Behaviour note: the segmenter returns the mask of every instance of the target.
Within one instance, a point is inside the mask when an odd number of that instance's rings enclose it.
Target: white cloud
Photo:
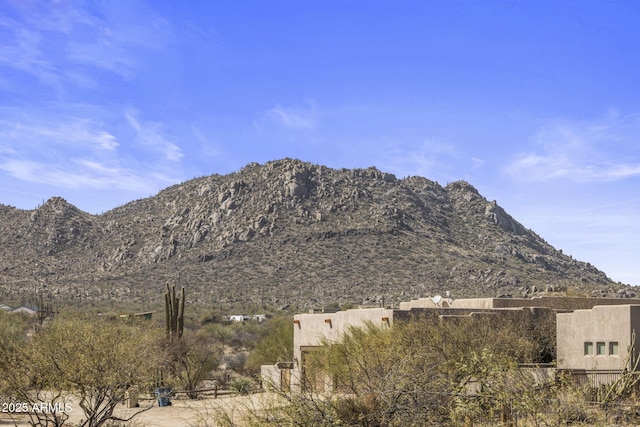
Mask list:
[[[479,158],[473,157],[471,158],[472,164],[472,169],[476,169],[480,168],[485,164],[485,160]]]
[[[506,173],[517,179],[525,181],[547,181],[557,179],[563,179],[580,182],[605,181],[613,181],[640,176],[640,145],[638,140],[640,133],[640,115],[620,116],[616,114],[610,114],[606,118],[588,123],[564,122],[555,123],[542,130],[534,137],[535,147],[528,152],[520,153],[506,168]]]
[[[141,130],[141,126],[138,121],[134,116],[135,113],[131,112],[126,112],[125,114],[125,118],[131,127],[138,132],[142,131]]]
[[[58,87],[59,83],[58,69],[51,61],[47,60],[40,46],[42,37],[38,32],[19,27],[14,23],[17,28],[10,28],[13,33],[11,38],[0,45],[0,64],[32,75],[45,84],[51,86]],[[4,27],[8,26],[5,22]]]
[[[39,146],[51,146],[51,144],[95,151],[114,151],[119,144],[115,136],[101,128],[100,124],[87,119],[67,118],[57,115],[47,118],[25,114],[20,114],[5,120],[0,121],[0,135],[4,140],[5,144],[13,143],[13,147],[7,145],[4,150],[15,152],[28,147]]]
[[[171,42],[168,34],[172,31],[167,22],[157,17],[150,10],[138,11],[124,12],[122,16],[115,16],[91,26],[94,30],[91,38],[80,40],[75,38],[67,44],[66,48],[68,60],[78,64],[93,67],[107,71],[125,78],[131,78],[138,72],[141,66],[140,56],[150,51],[158,51]],[[145,17],[142,21],[137,13],[143,13]]]
[[[561,209],[551,213],[547,206],[529,206],[518,216],[519,220],[547,239],[555,248],[560,249],[580,260],[592,263],[614,280],[618,280],[635,285],[640,285],[638,271],[633,271],[637,263],[637,243],[628,237],[640,234],[640,228],[634,206],[638,199],[592,207],[588,209],[574,209],[572,205],[565,212]]]
[[[105,85],[137,74],[148,52],[156,52],[174,41],[169,35],[173,28],[143,2],[105,2],[87,5],[74,2],[8,2],[0,11],[0,87],[8,92],[17,94],[14,105],[8,95],[0,109],[0,174],[27,182],[50,185],[61,188],[126,189],[147,194],[150,188],[158,189],[157,179],[164,184],[177,181],[163,174],[164,169],[179,174],[177,164],[184,155],[163,124],[121,116],[111,106],[84,103],[93,98],[85,90],[103,90]],[[30,94],[38,96],[37,106],[23,102]],[[82,99],[83,105],[73,103],[73,99]]]
[[[13,148],[7,145],[1,144],[0,145],[0,154],[15,154],[16,152]]]
[[[75,165],[75,167],[54,164],[27,160],[8,160],[0,163],[0,170],[4,170],[12,176],[25,181],[42,184],[53,185],[63,188],[74,189],[92,189],[96,190],[111,189],[118,189],[148,194],[156,189],[155,183],[147,178],[129,171],[105,166],[92,161],[82,160],[74,160],[69,163]]]
[[[213,159],[219,158],[222,154],[223,150],[220,145],[210,138],[205,135],[198,127],[192,126],[191,131],[193,135],[200,145],[199,153],[205,157]]]
[[[69,59],[70,61],[102,69],[123,77],[130,78],[134,75],[138,65],[136,58],[123,46],[114,45],[108,40],[105,39],[89,43],[81,43],[73,42],[68,45]]]
[[[161,123],[153,122],[142,122],[135,117],[136,113],[131,111],[125,113],[125,118],[130,125],[136,132],[136,141],[141,144],[158,152],[163,153],[165,159],[174,162],[179,161],[183,156],[182,150],[177,145],[170,141],[166,134],[167,133],[164,127]]]
[[[278,104],[273,108],[267,111],[265,115],[268,121],[284,128],[284,129],[297,131],[302,130],[313,130],[317,127],[319,116],[317,109],[314,103],[309,103],[307,107],[303,108],[289,107],[284,107]]]
[[[448,179],[451,174],[454,167],[453,163],[458,160],[459,154],[455,146],[451,144],[435,140],[429,139],[417,145],[413,146],[407,143],[395,142],[387,144],[387,148],[383,153],[384,157],[377,159],[376,164],[380,165],[383,170],[392,172],[399,177],[414,176],[422,176],[431,179]]]
[[[118,189],[147,195],[167,184],[179,181],[182,177],[169,177],[165,171],[172,171],[171,176],[181,169],[176,164],[182,156],[181,148],[169,141],[163,126],[158,123],[150,123],[136,119],[133,114],[117,117],[99,109],[90,109],[86,106],[80,106],[74,111],[59,112],[45,111],[27,111],[10,108],[0,108],[1,115],[4,119],[0,121],[0,171],[18,180],[75,190],[90,189],[110,190]],[[90,112],[95,118],[80,118],[76,114]],[[134,131],[127,130],[127,123]]]
[[[635,176],[640,176],[640,162],[635,164],[620,164],[612,165],[605,170],[604,178],[607,179],[614,179],[612,180],[622,179]]]
[[[131,78],[138,72],[141,55],[150,50],[158,50],[170,42],[171,27],[140,2],[131,3],[105,2],[89,10],[73,2],[37,2],[30,4],[16,1],[11,8],[13,19],[0,12],[0,65],[24,72],[35,77],[42,83],[61,91],[67,84],[93,87],[98,84],[93,76],[96,68],[124,78]]]
[[[111,151],[115,150],[119,144],[114,135],[100,128],[98,124],[92,122],[87,120],[77,120],[69,123],[64,123],[52,131],[47,136],[60,138],[79,143],[89,144],[94,147],[104,150]]]

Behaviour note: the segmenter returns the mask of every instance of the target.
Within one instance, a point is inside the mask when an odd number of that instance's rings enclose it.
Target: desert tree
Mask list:
[[[154,370],[163,356],[159,330],[145,324],[124,324],[117,320],[110,320],[87,316],[69,317],[58,317],[36,334],[29,344],[16,354],[16,367],[10,388],[17,397],[31,404],[46,402],[59,408],[69,408],[71,395],[84,414],[80,427],[98,427],[112,421],[128,421],[141,411],[138,410],[124,419],[113,413],[117,405],[125,401],[125,393],[133,386],[145,386],[151,383]],[[38,420],[42,426],[61,421]],[[60,411],[53,415],[65,417],[66,411]]]
[[[185,334],[178,340],[166,342],[166,345],[168,357],[165,370],[167,370],[173,378],[182,388],[190,399],[195,399],[199,396],[198,387],[200,382],[210,375],[211,371],[218,366],[219,356],[221,353],[221,347],[211,340],[207,334],[199,331]]]
[[[293,360],[293,338],[294,332],[292,319],[288,316],[280,316],[266,321],[266,330],[250,352],[246,365],[248,371],[254,373],[259,373],[261,365],[274,364],[278,362],[288,362]]]
[[[27,336],[34,323],[26,315],[20,314],[10,314],[0,310],[0,402],[19,402],[19,407],[7,408],[10,413],[27,413],[30,417],[33,425],[58,425],[64,421],[64,416],[57,417],[49,412],[41,414],[32,413],[33,406],[29,404],[35,392],[31,387],[31,382],[25,373],[29,372],[30,366],[24,363],[23,355],[28,344]],[[49,401],[55,400],[53,396],[49,396]],[[24,392],[28,393],[25,397]]]
[[[530,360],[536,354],[536,344],[526,336],[522,336],[509,317],[491,316],[441,319],[438,315],[424,315],[396,321],[392,328],[369,325],[349,328],[337,342],[328,342],[305,357],[303,391],[291,396],[290,405],[281,405],[263,416],[257,413],[249,414],[254,425],[307,425],[311,426],[340,425],[378,426],[463,425],[481,416],[500,416],[513,399],[530,400],[528,392],[535,387],[534,379],[527,375],[520,375],[516,368],[518,362]]]
[[[9,353],[15,349],[26,341],[27,333],[32,325],[27,316],[22,314],[10,314],[0,309],[0,352]]]
[[[428,352],[416,352],[414,348],[398,346],[405,336],[399,333],[400,328],[384,329],[368,324],[361,328],[353,327],[348,329],[338,342],[325,342],[323,347],[309,353],[305,358],[304,386],[300,393],[294,393],[286,397],[290,400],[288,405],[278,405],[263,415],[256,412],[248,414],[252,425],[289,425],[322,426],[345,425],[377,426],[398,425],[421,425],[442,418],[447,403],[438,401],[444,396],[446,381],[436,373],[437,360],[429,358]]]

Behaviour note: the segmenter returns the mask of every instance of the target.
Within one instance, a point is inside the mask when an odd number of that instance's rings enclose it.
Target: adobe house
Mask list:
[[[269,389],[274,389],[286,393],[291,391],[291,374],[293,370],[293,362],[279,362],[273,365],[261,365],[261,380],[264,388]]]
[[[590,309],[597,305],[600,306],[634,304],[640,305],[640,298],[602,298],[580,297],[540,296],[529,298],[494,298],[490,297],[486,298],[456,299],[448,297],[437,297],[422,298],[399,303],[399,309],[406,310],[413,308],[433,308],[437,307],[446,308],[466,308],[489,309],[501,309],[530,307],[549,308],[560,311],[571,311],[581,309]]]
[[[625,369],[621,364],[631,343],[631,331],[636,330],[640,332],[640,299],[620,299],[557,297],[456,299],[437,296],[400,303],[399,308],[370,308],[354,309],[332,313],[319,313],[299,314],[294,316],[294,352],[293,363],[285,366],[292,371],[286,375],[287,381],[286,387],[295,390],[307,385],[317,390],[330,388],[331,384],[323,379],[305,378],[305,366],[310,353],[319,349],[325,341],[336,342],[349,327],[359,327],[368,323],[385,328],[393,326],[395,320],[421,313],[432,313],[440,318],[521,312],[529,312],[535,315],[551,310],[557,314],[558,369],[619,370]],[[273,387],[279,388],[278,379],[284,377],[271,369],[266,381]],[[585,351],[593,351],[594,356],[584,355]],[[589,350],[587,342],[592,342],[593,350]]]
[[[636,366],[636,362],[640,348],[640,305],[625,304],[613,306],[595,306],[590,309],[576,310],[570,313],[559,313],[556,320],[557,336],[557,369],[562,370],[568,370],[573,374],[600,383],[609,381],[617,374],[625,370],[633,370]]]
[[[338,341],[344,332],[350,327],[362,327],[368,322],[381,327],[391,327],[397,310],[382,308],[367,308],[365,309],[354,309],[330,313],[320,313],[300,314],[294,316],[294,353],[291,377],[291,388],[298,391],[305,381],[310,381],[305,376],[305,369],[310,352],[316,351],[321,348],[325,340],[332,342]],[[331,384],[325,383],[319,379],[314,379],[314,389],[329,388]]]
[[[350,327],[360,327],[370,324],[383,328],[392,328],[395,321],[423,314],[433,315],[433,319],[443,319],[466,318],[485,315],[504,315],[529,316],[533,319],[545,312],[550,312],[550,308],[524,307],[492,308],[460,307],[452,307],[444,308],[437,306],[430,307],[413,307],[408,309],[370,308],[354,309],[332,313],[317,313],[301,314],[294,316],[294,353],[290,383],[293,390],[309,387],[315,390],[330,389],[333,385],[325,378],[310,378],[305,370],[311,353],[322,348],[324,342],[337,342]],[[278,387],[278,384],[271,384],[272,387]]]

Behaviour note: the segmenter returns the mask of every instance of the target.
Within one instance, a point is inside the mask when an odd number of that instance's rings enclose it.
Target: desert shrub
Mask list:
[[[260,365],[274,364],[278,362],[287,362],[293,360],[293,325],[292,318],[287,316],[271,318],[265,325],[265,331],[250,353],[245,367],[246,371],[255,374],[260,373]]]
[[[20,349],[26,342],[27,332],[30,327],[30,323],[26,316],[19,314],[10,314],[0,310],[0,371],[4,374],[0,374],[0,401],[7,402],[14,400],[11,396],[13,392],[10,379],[12,375],[4,373],[8,373],[15,372],[16,366],[16,358]]]
[[[230,390],[237,394],[242,395],[247,395],[252,393],[256,388],[256,384],[251,380],[247,378],[243,377],[239,377],[232,380],[229,385]]]
[[[220,387],[224,388],[228,387],[232,377],[232,371],[229,369],[226,369],[222,370],[218,370],[213,372],[212,377]]]
[[[235,352],[237,353],[227,354],[223,355],[220,360],[222,365],[229,369],[241,374],[243,373],[247,358],[248,357],[246,352]]]
[[[210,311],[204,315],[200,318],[200,325],[204,326],[210,324],[223,324],[227,323],[223,316],[219,313]]]
[[[533,396],[543,396],[545,391],[536,388],[533,377],[519,372],[517,362],[533,360],[538,353],[536,343],[518,329],[513,329],[513,319],[497,316],[477,318],[457,318],[442,320],[436,316],[426,315],[396,322],[392,328],[382,328],[369,324],[363,327],[348,329],[337,342],[325,342],[323,347],[306,355],[302,392],[290,400],[290,405],[263,418],[264,425],[350,425],[373,426],[460,425],[490,418],[508,417],[506,408],[512,409],[514,402],[523,401],[517,409],[522,413],[540,410],[539,401],[533,401]]]
[[[31,321],[25,314],[12,314],[8,313],[3,310],[0,310],[0,351],[4,350],[11,351],[26,340],[27,332],[31,326]]]
[[[13,355],[13,369],[4,372],[4,379],[13,397],[18,401],[33,404],[44,401],[64,406],[69,403],[69,397],[72,393],[78,401],[78,405],[85,414],[81,427],[97,427],[111,421],[121,421],[112,414],[116,405],[124,401],[124,395],[130,386],[148,383],[162,356],[162,351],[158,347],[158,331],[151,329],[146,325],[136,325],[102,319],[96,317],[76,315],[72,317],[60,316],[39,330],[33,339],[16,350]],[[63,412],[60,416],[45,411],[29,413],[32,425],[62,425],[69,416]]]
[[[236,322],[228,326],[232,334],[226,344],[237,350],[252,349],[263,333],[264,326],[256,322],[250,321],[245,322]]]
[[[200,332],[209,335],[211,339],[223,344],[228,343],[233,336],[233,332],[230,326],[219,323],[207,323],[201,327]]]
[[[167,342],[166,347],[169,356],[167,362],[168,366],[167,369],[173,378],[186,394],[189,398],[194,399],[198,397],[198,387],[199,383],[210,375],[212,370],[218,366],[221,348],[218,344],[211,340],[209,336],[203,333],[193,333],[189,332],[184,334],[181,339]]]

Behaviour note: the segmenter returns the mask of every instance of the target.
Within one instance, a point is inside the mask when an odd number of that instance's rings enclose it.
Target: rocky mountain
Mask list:
[[[0,298],[15,300],[37,293],[61,301],[89,304],[122,301],[143,305],[159,300],[166,282],[185,286],[190,300],[224,309],[286,307],[296,310],[352,304],[392,304],[398,301],[449,291],[456,296],[522,295],[565,290],[602,295],[616,293],[620,290],[604,273],[557,250],[506,213],[495,201],[487,201],[472,185],[461,181],[442,186],[421,176],[401,179],[373,168],[338,170],[289,159],[260,164],[251,164],[235,173],[197,178],[163,190],[154,197],[135,201],[100,215],[86,214],[60,198],[52,198],[35,210],[25,211],[0,204]]]

